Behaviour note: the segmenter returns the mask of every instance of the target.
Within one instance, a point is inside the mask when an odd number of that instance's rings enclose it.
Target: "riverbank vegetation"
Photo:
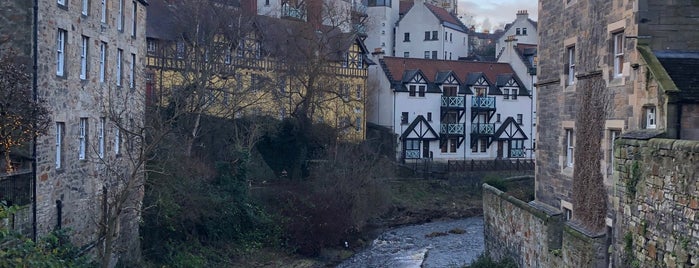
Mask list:
[[[480,174],[476,177],[451,179],[399,178],[395,176],[396,164],[380,154],[376,146],[363,143],[344,143],[339,138],[341,132],[320,123],[310,128],[301,128],[293,118],[282,121],[264,117],[251,117],[233,121],[204,117],[199,122],[202,130],[192,150],[184,150],[179,141],[188,134],[187,120],[182,120],[173,125],[173,132],[162,143],[149,164],[141,229],[144,266],[157,267],[276,267],[280,266],[311,267],[340,261],[367,245],[380,230],[388,227],[427,222],[444,218],[462,218],[481,214],[481,177],[495,177],[499,175]]]

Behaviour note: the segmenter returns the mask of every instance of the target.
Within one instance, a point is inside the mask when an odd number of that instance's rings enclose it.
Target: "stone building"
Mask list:
[[[290,118],[306,119],[300,114],[304,113],[312,123],[324,123],[337,131],[342,139],[352,141],[361,141],[365,139],[366,114],[365,110],[367,69],[372,62],[358,32],[345,32],[342,25],[315,25],[311,16],[307,21],[285,17],[277,18],[264,15],[255,15],[246,4],[219,6],[212,2],[217,11],[211,11],[211,5],[194,1],[198,6],[210,11],[203,11],[204,16],[227,16],[220,20],[214,20],[214,24],[227,26],[194,28],[186,19],[197,15],[178,16],[178,10],[187,9],[185,5],[169,5],[164,0],[152,0],[149,10],[148,29],[147,75],[149,96],[161,101],[164,107],[181,88],[190,87],[198,91],[189,97],[193,99],[202,96],[206,96],[196,112],[232,119],[247,116],[267,116],[280,119]],[[307,112],[301,111],[307,107]]]
[[[52,121],[47,134],[36,138],[28,176],[22,177],[28,180],[30,201],[25,207],[26,217],[14,219],[17,226],[32,226],[22,231],[38,238],[58,228],[69,228],[72,242],[86,250],[103,246],[113,238],[107,238],[101,224],[111,222],[112,216],[117,216],[115,221],[120,230],[115,233],[113,248],[118,248],[110,259],[115,260],[121,256],[138,259],[139,250],[138,233],[138,208],[142,194],[140,187],[127,182],[142,179],[141,173],[129,163],[128,156],[139,151],[139,140],[129,134],[133,126],[142,126],[144,113],[143,76],[145,52],[145,24],[147,0],[121,0],[109,1],[87,0],[10,0],[0,2],[0,18],[3,26],[0,30],[0,53],[13,54],[25,64],[31,76],[33,93],[40,99],[46,101]],[[115,201],[114,196],[128,188],[129,195],[127,208],[114,215]],[[19,189],[3,187],[3,191]]]
[[[486,236],[487,250],[498,258],[511,254],[522,266],[593,267],[674,267],[697,264],[699,237],[694,228],[683,223],[694,221],[698,203],[693,188],[675,186],[697,184],[696,146],[699,109],[699,90],[696,85],[697,67],[699,60],[699,33],[695,16],[699,11],[699,4],[690,1],[672,2],[637,0],[592,1],[578,0],[559,1],[542,0],[539,6],[539,38],[537,76],[537,142],[536,199],[529,203],[507,202],[515,205],[511,208],[532,217],[524,223],[512,224],[501,221],[505,215],[494,209],[500,205],[485,201]]]

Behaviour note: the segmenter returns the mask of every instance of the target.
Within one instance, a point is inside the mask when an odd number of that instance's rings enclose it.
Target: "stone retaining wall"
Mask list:
[[[699,141],[660,139],[643,140],[621,139],[616,142],[615,159],[615,171],[617,194],[620,200],[617,216],[615,239],[616,259],[621,266],[642,267],[693,267],[699,264],[699,225],[697,214],[699,210]]]

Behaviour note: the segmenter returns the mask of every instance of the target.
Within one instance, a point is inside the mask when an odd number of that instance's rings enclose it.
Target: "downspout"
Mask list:
[[[38,65],[38,46],[37,42],[38,38],[38,0],[34,0],[33,7],[33,18],[32,41],[32,58],[33,62],[32,71],[32,95],[34,102],[38,101],[37,83]],[[32,192],[32,240],[37,242],[37,182],[36,178],[37,174],[37,160],[36,153],[37,135],[34,135],[32,145],[32,183],[33,187]]]

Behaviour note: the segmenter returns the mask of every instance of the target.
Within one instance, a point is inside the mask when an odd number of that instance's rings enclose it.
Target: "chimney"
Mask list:
[[[517,13],[517,20],[522,19],[526,19],[524,20],[528,19],[528,11],[526,10],[518,10]]]
[[[257,13],[257,0],[242,0],[241,3],[241,8],[245,14],[256,15]]]

